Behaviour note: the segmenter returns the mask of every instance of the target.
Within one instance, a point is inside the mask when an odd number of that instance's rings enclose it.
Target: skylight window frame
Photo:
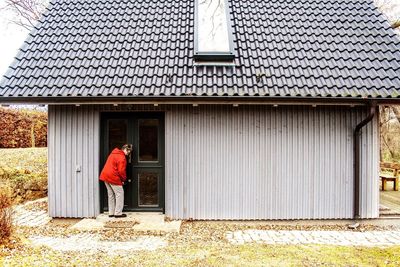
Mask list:
[[[233,61],[235,57],[232,30],[232,23],[230,18],[229,11],[228,0],[224,0],[225,7],[224,5],[227,26],[228,36],[229,52],[207,51],[199,51],[199,34],[198,27],[199,22],[198,5],[200,0],[195,0],[194,16],[195,20],[194,28],[194,57],[195,61],[210,62],[220,62]]]

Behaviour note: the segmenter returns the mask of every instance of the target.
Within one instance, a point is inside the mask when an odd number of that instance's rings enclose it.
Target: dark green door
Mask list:
[[[102,132],[101,137],[102,142],[101,147],[101,171],[109,155],[113,149],[127,143],[133,144],[134,149],[131,157],[127,158],[128,162],[127,167],[127,181],[124,186],[124,211],[164,211],[164,117],[162,113],[107,113],[102,114],[101,125]],[[107,197],[107,193],[103,182],[100,183],[101,206],[103,211],[108,211]]]

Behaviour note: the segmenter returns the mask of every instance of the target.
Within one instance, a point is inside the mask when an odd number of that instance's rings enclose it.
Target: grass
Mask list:
[[[52,250],[45,247],[37,247],[33,248],[28,246],[19,250],[13,255],[5,260],[4,264],[8,266],[132,266],[136,265],[145,266],[314,266],[318,265],[337,266],[400,266],[400,247],[380,248],[368,248],[310,245],[269,245],[257,244],[235,245],[216,243],[200,244],[192,243],[189,245],[177,246],[172,243],[169,247],[152,252],[134,251],[130,252],[124,256],[110,256],[103,252],[93,254],[72,252],[65,253]]]
[[[6,167],[24,171],[27,170],[28,172],[40,174],[47,174],[47,148],[10,148],[6,149],[2,148],[4,149],[0,149],[0,159],[1,157],[0,167]]]

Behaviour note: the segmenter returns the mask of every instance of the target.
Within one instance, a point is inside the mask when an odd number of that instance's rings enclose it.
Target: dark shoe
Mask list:
[[[114,217],[114,215],[108,215],[108,217]]]
[[[128,216],[126,214],[122,214],[120,215],[114,215],[115,218],[123,218]]]

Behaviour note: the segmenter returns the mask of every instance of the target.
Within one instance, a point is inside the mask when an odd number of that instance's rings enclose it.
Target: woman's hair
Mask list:
[[[133,145],[131,144],[124,144],[121,149],[122,150],[126,149],[128,152],[129,154],[133,149]]]

